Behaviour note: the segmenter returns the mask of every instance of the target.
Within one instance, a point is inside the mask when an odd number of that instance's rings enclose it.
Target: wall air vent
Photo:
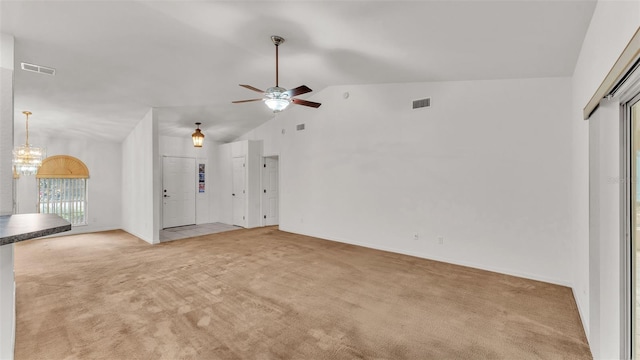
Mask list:
[[[426,99],[414,100],[413,103],[413,109],[423,108],[426,107],[430,107],[430,98],[424,98]]]
[[[55,75],[56,70],[53,68],[32,64],[22,62],[21,65],[22,70],[39,73],[49,75]]]
[[[296,130],[299,131],[304,130],[305,128],[305,124],[299,124],[296,126]]]

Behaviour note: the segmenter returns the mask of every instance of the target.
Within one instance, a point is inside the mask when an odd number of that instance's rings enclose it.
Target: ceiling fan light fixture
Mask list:
[[[290,100],[285,98],[270,98],[265,100],[264,100],[266,105],[275,113],[276,112],[280,112],[286,109],[289,105],[290,104]]]
[[[280,87],[277,86],[266,89],[265,96],[264,102],[274,113],[279,112],[284,110],[288,107],[291,102],[290,97],[285,93],[287,90]]]
[[[201,148],[203,145],[205,135],[203,134],[199,128],[201,124],[200,122],[196,122],[197,127],[195,131],[192,135],[192,139],[194,147]]]

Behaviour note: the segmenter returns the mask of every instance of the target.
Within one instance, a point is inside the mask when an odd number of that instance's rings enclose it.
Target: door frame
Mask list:
[[[640,314],[637,313],[635,302],[639,300],[634,295],[640,279],[636,278],[635,273],[638,263],[634,244],[640,241],[636,236],[636,229],[634,229],[634,198],[636,190],[634,183],[637,179],[632,167],[633,155],[633,142],[635,138],[633,132],[632,106],[640,101],[640,90],[639,86],[640,78],[636,78],[630,89],[620,96],[621,136],[620,140],[621,150],[620,159],[621,179],[620,194],[621,229],[620,233],[622,244],[621,264],[623,296],[621,298],[622,318],[621,323],[622,329],[621,354],[627,359],[639,359],[636,355],[640,349],[636,349],[640,344],[636,342],[637,318]]]
[[[621,323],[622,327],[621,332],[622,336],[621,347],[621,354],[628,359],[635,359],[633,352],[635,345],[635,320],[636,312],[633,303],[633,292],[636,282],[633,275],[634,264],[633,259],[633,247],[632,242],[635,241],[633,234],[633,201],[632,194],[634,177],[632,173],[632,129],[631,108],[630,101],[621,102],[621,140],[620,138],[621,152],[620,156],[621,162],[621,179],[628,180],[621,183],[621,230],[622,252],[621,257],[623,289],[624,293],[621,298],[622,316]]]

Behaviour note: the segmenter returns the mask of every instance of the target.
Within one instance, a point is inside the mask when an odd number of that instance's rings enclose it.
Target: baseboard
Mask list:
[[[73,227],[72,230],[64,233],[60,233],[60,235],[69,235],[82,234],[98,232],[118,230],[121,230],[121,228],[117,226],[103,226],[95,227],[83,226],[79,226],[77,227]]]
[[[146,238],[141,235],[129,230],[125,229],[118,229],[124,231],[148,243],[153,245],[154,244],[153,241],[150,241],[146,239]]]
[[[585,333],[588,343],[589,341],[589,329],[585,320],[587,315],[583,313],[582,309],[583,307],[581,306],[580,299],[576,294],[576,289],[572,287],[572,292],[578,311],[583,329]]]
[[[437,261],[493,272],[554,284],[571,288],[578,308],[583,325],[585,324],[578,297],[576,297],[571,283],[558,279],[550,278],[533,274],[480,264],[427,254],[390,247],[376,245],[349,240],[345,239],[306,232],[301,232],[288,229],[280,224],[279,229],[282,231],[294,233],[326,240],[354,245],[384,251],[417,257],[430,260]],[[73,231],[65,233],[59,235],[70,235],[84,233],[115,230],[122,230],[147,242],[153,244],[140,235],[128,230],[110,227],[106,227],[103,229],[92,228],[90,231],[78,232]],[[588,338],[588,330],[585,326],[585,332]]]
[[[438,256],[389,247],[370,244],[317,234],[289,230],[281,225],[280,230],[297,234],[314,237],[326,240],[354,245],[379,250],[422,258],[424,259],[448,263],[487,271],[534,280],[572,288],[572,283],[560,279],[550,278],[529,273],[521,272],[503,268],[490,266]]]
[[[68,231],[54,234],[41,237],[41,239],[59,237],[75,235],[98,232],[118,230],[122,230],[120,227],[114,226],[88,227],[86,226],[80,226],[76,227],[72,227],[72,229]]]

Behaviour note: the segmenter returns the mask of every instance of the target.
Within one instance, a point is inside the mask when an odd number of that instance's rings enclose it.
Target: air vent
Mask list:
[[[296,126],[296,130],[299,131],[304,130],[305,128],[305,124],[299,124]]]
[[[32,64],[22,62],[21,64],[21,68],[26,71],[34,72],[49,75],[55,75],[55,74],[56,69],[43,66]]]
[[[430,107],[430,98],[424,98],[426,99],[414,100],[413,103],[413,109],[423,108],[426,107]]]

